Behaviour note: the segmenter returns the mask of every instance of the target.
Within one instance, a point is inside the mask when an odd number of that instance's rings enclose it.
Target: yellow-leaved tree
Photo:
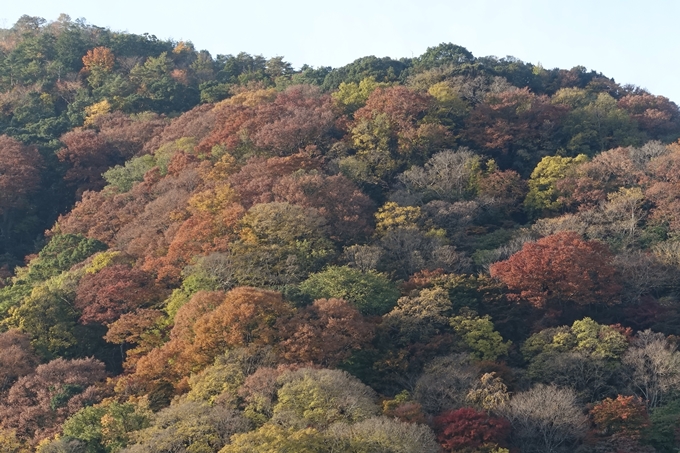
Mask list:
[[[545,156],[537,165],[533,171],[528,183],[529,187],[529,191],[524,202],[525,207],[532,215],[537,216],[547,211],[557,211],[563,206],[563,202],[560,198],[560,195],[556,185],[558,181],[567,177],[573,174],[578,166],[588,161],[587,155],[580,154],[575,157]]]

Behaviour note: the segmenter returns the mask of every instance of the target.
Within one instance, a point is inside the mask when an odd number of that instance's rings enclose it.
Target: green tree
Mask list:
[[[334,298],[343,299],[349,302],[365,315],[381,315],[389,311],[395,304],[399,296],[399,292],[396,286],[385,275],[372,271],[364,272],[345,266],[330,266],[324,271],[310,275],[308,279],[300,284],[300,290],[314,299],[329,299]]]
[[[76,439],[82,441],[86,446],[88,453],[115,453],[126,447],[131,439],[131,433],[149,427],[152,414],[150,410],[142,405],[131,403],[119,403],[115,401],[109,401],[83,408],[64,422],[62,432],[67,439]]]
[[[675,400],[665,405],[652,410],[649,419],[651,426],[644,435],[645,441],[652,445],[659,453],[674,453],[680,445],[679,441],[676,434],[677,428],[680,422],[680,400]]]
[[[358,83],[348,82],[342,82],[336,91],[331,94],[334,101],[348,113],[352,113],[364,106],[370,95],[376,88],[389,86],[385,83],[378,83],[373,77],[369,77],[362,80]]]
[[[86,52],[90,44],[86,29],[78,23],[74,23],[68,15],[61,15],[58,21],[61,29],[55,42],[54,46],[56,53],[56,61],[59,65],[57,75],[59,79],[68,72],[79,72],[82,68],[82,57]]]
[[[74,273],[64,273],[45,282],[33,288],[29,296],[22,300],[20,305],[10,309],[10,316],[3,321],[5,325],[18,328],[32,337],[31,344],[40,356],[50,358],[76,355],[77,348],[79,341],[83,339],[78,333],[77,319],[79,315],[73,304],[78,278]]]
[[[369,77],[373,78],[378,82],[397,82],[408,66],[408,62],[394,60],[388,57],[380,58],[373,56],[369,56],[360,58],[349,64],[343,67],[333,69],[324,77],[322,88],[326,90],[334,90],[342,83],[357,83]]]
[[[239,240],[235,242],[231,248],[237,279],[241,284],[260,285],[278,285],[295,283],[320,267],[331,258],[334,253],[333,244],[328,238],[326,221],[315,208],[306,208],[284,202],[255,204],[243,217],[240,222]]]
[[[460,90],[447,80],[429,85],[427,91],[436,101],[435,106],[430,113],[431,117],[449,128],[453,130],[464,127],[464,120],[467,116],[471,107],[461,96]]]
[[[456,333],[462,337],[463,341],[472,351],[472,355],[480,360],[485,360],[494,361],[508,353],[511,342],[504,342],[502,336],[495,330],[490,316],[486,315],[481,317],[475,312],[471,310],[462,310],[460,314],[451,318],[450,323]]]
[[[159,57],[149,57],[143,65],[138,65],[130,71],[130,79],[137,87],[137,93],[144,100],[145,107],[154,111],[166,113],[186,110],[199,102],[199,94],[198,90],[179,83],[172,77],[173,63],[167,53],[163,52]]]
[[[373,390],[346,372],[338,370],[314,369],[305,368],[282,375],[278,382],[282,385],[277,394],[278,400],[273,409],[274,419],[286,424],[295,424],[297,420],[307,427],[324,428],[335,422],[353,423],[361,421],[379,413],[379,409],[376,403],[376,395]]]
[[[156,159],[151,155],[144,155],[132,159],[126,162],[124,166],[117,165],[103,173],[103,177],[107,182],[109,187],[115,187],[120,193],[127,192],[131,189],[134,183],[143,181],[144,174],[156,165]]]
[[[620,361],[628,346],[627,338],[614,327],[599,324],[589,318],[574,322],[571,327],[566,326],[546,329],[529,337],[522,346],[521,351],[529,363],[526,374],[534,381],[568,387],[576,391],[581,399],[594,402],[600,400],[604,397],[616,395],[616,389],[619,385],[621,365]]]
[[[72,266],[81,262],[98,252],[105,250],[107,248],[105,244],[95,239],[90,239],[78,234],[58,234],[53,236],[45,247],[39,252],[38,257],[30,262],[26,274],[28,281],[33,282],[40,282],[57,275],[62,272],[69,270]]]
[[[328,451],[328,446],[326,438],[314,428],[297,429],[293,427],[288,428],[272,423],[268,423],[253,431],[241,434],[237,434],[232,437],[230,444],[221,449],[218,453],[278,453],[285,452],[308,453],[320,453]]]
[[[395,86],[387,88],[377,88],[369,97],[365,106],[355,112],[351,133],[351,138],[356,154],[340,161],[340,168],[352,178],[352,167],[358,163],[365,166],[367,175],[353,174],[354,179],[363,178],[368,182],[376,183],[402,169],[409,163],[421,162],[433,152],[447,145],[450,137],[447,129],[427,116],[434,104],[434,99],[429,94],[412,90],[402,86]]]
[[[412,68],[416,71],[421,71],[443,66],[452,65],[458,66],[474,62],[474,55],[465,48],[451,43],[442,43],[437,46],[432,47],[428,47],[425,53],[414,59]]]
[[[566,104],[574,107],[564,120],[563,131],[567,136],[567,150],[573,154],[582,153],[592,157],[595,153],[621,146],[638,145],[641,139],[641,135],[631,120],[628,112],[618,107],[617,102],[609,93],[594,94],[573,89],[565,92],[561,91],[556,94],[552,101],[555,104]]]
[[[522,346],[522,352],[527,359],[532,359],[541,353],[560,352],[581,352],[600,359],[618,360],[627,351],[628,343],[626,337],[613,327],[599,324],[588,317],[575,321],[571,327],[564,327],[547,329],[531,336]]]
[[[237,412],[219,405],[211,406],[204,402],[179,401],[171,406],[160,411],[154,416],[150,427],[135,434],[136,443],[125,450],[130,453],[166,452],[213,453],[229,442],[230,437],[236,433],[247,431],[250,424]]]
[[[254,373],[259,367],[272,366],[277,362],[271,347],[255,348],[242,347],[232,350],[216,358],[214,364],[199,373],[192,375],[189,379],[189,385],[191,389],[187,394],[187,399],[191,401],[205,401],[211,404],[236,405],[239,388],[243,385],[247,377]]]

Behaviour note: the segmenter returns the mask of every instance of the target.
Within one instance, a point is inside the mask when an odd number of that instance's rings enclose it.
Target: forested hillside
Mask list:
[[[414,58],[363,57],[341,68],[294,68],[281,57],[211,55],[190,44],[113,31],[62,16],[54,22],[24,15],[11,29],[0,29],[0,451],[53,453],[458,452],[674,453],[680,446],[680,112],[670,100],[585,69],[547,69],[512,58],[477,57],[461,46],[443,43]]]

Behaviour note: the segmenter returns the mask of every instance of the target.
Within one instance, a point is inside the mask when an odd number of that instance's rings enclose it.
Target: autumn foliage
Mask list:
[[[445,450],[452,452],[468,449],[474,449],[485,445],[494,444],[505,447],[510,430],[510,423],[505,419],[491,416],[485,412],[479,412],[471,408],[463,408],[453,411],[448,411],[436,417],[434,423],[438,431],[438,440]]]
[[[0,406],[0,411],[3,421],[3,427],[17,430],[20,436],[35,443],[58,432],[61,424],[70,416],[83,407],[98,401],[102,396],[102,389],[96,385],[103,380],[105,375],[103,363],[92,359],[65,360],[60,358],[37,367],[34,372],[19,379],[9,390],[5,400]]]
[[[43,160],[37,150],[33,147],[23,145],[13,138],[4,135],[0,137],[0,213],[6,213],[9,209],[22,207],[27,201],[27,196],[38,189],[40,181],[41,168],[43,164]]]
[[[220,143],[233,152],[244,152],[250,147],[257,149],[266,149],[279,156],[290,155],[312,144],[319,146],[326,145],[334,133],[336,117],[330,97],[319,92],[316,88],[308,86],[293,86],[277,95],[271,91],[262,91],[249,98],[248,94],[225,101],[217,107],[216,113],[219,126],[200,144],[200,148],[207,150]],[[273,102],[266,102],[267,98],[273,98]]]
[[[83,58],[84,69],[91,71],[95,69],[103,71],[112,71],[115,62],[115,58],[110,48],[102,47],[96,47],[96,48],[89,50]]]
[[[680,109],[670,100],[582,68],[548,69],[512,58],[478,57],[455,44],[441,44],[412,59],[365,57],[339,68],[293,66],[282,58],[244,54],[215,56],[190,44],[108,30],[62,16],[53,23],[25,15],[12,28],[0,30],[0,450],[14,452],[240,452],[307,451],[435,453],[442,450],[473,453],[544,452],[672,453],[680,446],[674,432],[680,416],[679,292],[680,284]]]
[[[601,402],[592,409],[590,413],[594,423],[602,435],[622,434],[634,438],[639,438],[641,431],[649,425],[649,417],[644,403],[638,398],[634,396],[628,396],[618,395],[616,399],[608,398]]]
[[[118,264],[107,267],[96,273],[86,275],[80,282],[75,299],[76,307],[82,311],[81,322],[86,323],[92,323],[109,324],[117,320],[122,314],[133,311],[138,308],[146,308],[153,305],[163,299],[165,291],[155,283],[155,279],[147,273],[138,269],[132,269],[125,265]]]
[[[281,323],[282,336],[284,339],[279,345],[282,357],[290,361],[302,363],[309,362],[320,364],[329,367],[334,367],[351,356],[352,352],[360,350],[366,347],[372,338],[373,326],[364,320],[358,310],[342,299],[318,299],[311,305],[301,310],[291,319]]]
[[[616,269],[611,265],[611,254],[604,245],[594,241],[584,241],[575,232],[560,233],[525,244],[522,249],[507,260],[491,265],[491,275],[505,283],[512,292],[513,297],[526,299],[535,306],[542,307],[551,302],[571,302],[581,305],[601,303],[613,304],[618,302],[617,297],[622,287],[617,281]]]

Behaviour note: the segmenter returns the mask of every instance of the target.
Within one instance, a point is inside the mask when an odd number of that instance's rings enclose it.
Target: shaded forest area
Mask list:
[[[0,29],[0,450],[9,452],[74,453],[433,452],[500,453],[520,452],[671,453],[680,449],[680,133],[680,109],[670,100],[581,67],[550,70],[512,58],[476,57],[463,47],[444,43],[410,59],[363,57],[342,68],[294,68],[281,57],[212,55],[190,44],[113,31],[62,16],[54,22],[24,15],[11,29]]]

